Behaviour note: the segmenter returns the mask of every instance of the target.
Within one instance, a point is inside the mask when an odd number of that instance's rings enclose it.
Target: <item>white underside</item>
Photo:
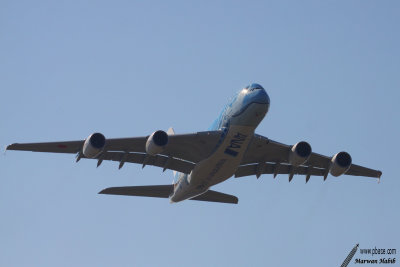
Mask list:
[[[235,173],[254,134],[255,127],[245,126],[238,126],[232,125],[227,133],[225,138],[214,153],[209,157],[197,163],[192,171],[186,180],[181,180],[177,186],[173,196],[171,198],[172,203],[194,197],[207,191],[212,186],[228,179]]]

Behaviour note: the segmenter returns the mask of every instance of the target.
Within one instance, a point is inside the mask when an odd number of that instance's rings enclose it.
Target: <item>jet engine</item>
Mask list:
[[[146,152],[150,155],[155,155],[161,153],[164,149],[168,142],[168,134],[162,130],[158,130],[150,135],[147,139],[145,149],[146,147]]]
[[[339,152],[332,157],[330,170],[330,174],[336,177],[337,177],[345,173],[350,167],[352,163],[352,159],[350,155],[346,152]]]
[[[85,140],[82,151],[83,155],[88,158],[95,158],[103,151],[105,144],[106,139],[105,138],[103,134],[99,133],[93,133]]]
[[[305,163],[308,159],[310,156],[312,152],[311,146],[306,142],[305,141],[301,141],[292,146],[292,147],[289,153],[289,163],[294,166],[298,166]]]

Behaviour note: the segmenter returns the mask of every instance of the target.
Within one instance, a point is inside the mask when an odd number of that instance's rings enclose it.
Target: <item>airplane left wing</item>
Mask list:
[[[98,160],[98,166],[105,160],[117,161],[120,162],[120,168],[126,162],[136,163],[144,165],[151,165],[173,170],[188,174],[193,168],[195,163],[209,156],[215,147],[221,135],[221,131],[207,131],[205,132],[199,132],[191,134],[178,134],[168,136],[168,143],[163,151],[156,155],[152,156],[146,153],[146,142],[148,137],[119,138],[113,139],[106,139],[104,147],[101,153],[94,158]],[[79,140],[77,141],[49,142],[43,143],[17,143],[7,146],[6,150],[17,150],[37,152],[68,153],[73,154],[77,154],[78,159],[86,157],[81,153],[86,140]]]
[[[275,177],[278,174],[289,174],[289,182],[293,177],[296,174],[306,175],[306,181],[307,183],[311,176],[323,176],[325,180],[332,165],[332,158],[315,153],[311,153],[308,159],[303,163],[297,166],[290,164],[289,155],[293,146],[283,144],[259,135],[254,135],[253,139],[249,145],[248,149],[242,160],[241,164],[235,173],[235,177],[241,177],[251,175],[255,175],[258,177],[262,174],[274,174]],[[381,171],[375,170],[357,165],[351,164],[344,174],[347,175],[371,177],[378,178],[382,175]]]

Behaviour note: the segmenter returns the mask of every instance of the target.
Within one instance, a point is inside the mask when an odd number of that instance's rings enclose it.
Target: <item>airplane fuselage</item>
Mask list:
[[[178,173],[178,180],[175,184],[174,192],[170,197],[170,202],[177,202],[192,198],[204,193],[212,186],[222,182],[231,177],[236,171],[243,157],[254,134],[256,128],[265,116],[269,108],[270,100],[264,89],[259,84],[253,84],[240,91],[228,105],[223,110],[220,115],[210,128],[210,130],[220,130],[222,133],[213,153],[205,159],[197,163],[190,174]]]

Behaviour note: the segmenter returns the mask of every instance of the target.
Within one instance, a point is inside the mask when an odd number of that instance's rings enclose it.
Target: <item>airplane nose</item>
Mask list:
[[[260,85],[256,83],[253,83],[247,87],[249,94],[251,94],[253,101],[258,103],[270,105],[270,99],[264,88]]]
[[[268,95],[264,89],[262,88],[263,89],[258,89],[256,93],[256,97],[257,101],[258,101],[265,104],[269,105],[270,103],[270,99]]]

